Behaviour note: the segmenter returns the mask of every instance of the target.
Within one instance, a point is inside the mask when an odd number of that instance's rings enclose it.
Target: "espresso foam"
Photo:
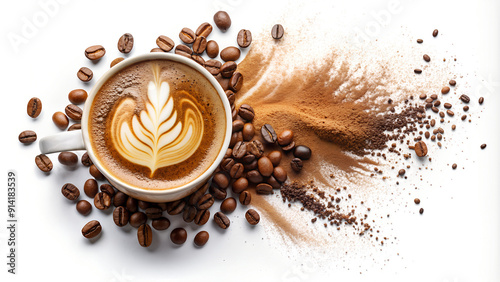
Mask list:
[[[207,170],[219,153],[224,138],[226,121],[222,102],[216,90],[202,74],[180,63],[166,60],[152,60],[135,64],[120,71],[107,81],[101,88],[94,99],[90,113],[89,124],[90,137],[94,152],[108,172],[124,182],[147,189],[169,189],[181,186],[192,181]]]

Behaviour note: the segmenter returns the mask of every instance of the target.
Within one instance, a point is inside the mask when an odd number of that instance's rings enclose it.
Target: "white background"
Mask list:
[[[441,159],[449,158],[467,168],[457,173],[438,169],[451,161],[432,163],[436,169],[426,175],[439,188],[426,190],[426,216],[404,213],[393,216],[393,227],[398,236],[396,249],[400,256],[375,249],[370,257],[345,258],[337,254],[315,267],[302,263],[303,256],[288,253],[260,226],[251,229],[243,218],[244,209],[240,207],[231,216],[231,227],[223,233],[211,223],[200,229],[187,224],[188,240],[183,246],[173,246],[168,237],[169,231],[183,223],[171,217],[172,227],[166,232],[155,232],[154,244],[148,249],[138,246],[134,228],[119,229],[112,221],[110,214],[94,209],[88,217],[79,216],[72,204],[61,195],[59,187],[70,180],[81,187],[88,177],[87,170],[80,165],[75,171],[58,165],[55,155],[51,156],[56,166],[50,175],[45,175],[34,165],[34,156],[39,153],[37,143],[26,147],[17,141],[18,134],[25,129],[34,129],[40,137],[59,132],[51,122],[51,113],[64,109],[67,104],[67,92],[76,88],[91,89],[76,78],[76,72],[80,66],[90,66],[94,71],[94,77],[99,77],[107,68],[112,59],[121,55],[115,47],[120,35],[126,32],[134,34],[135,44],[131,56],[147,52],[155,46],[155,38],[162,33],[178,41],[177,34],[185,26],[195,29],[204,21],[212,22],[212,15],[219,9],[228,10],[233,20],[231,29],[224,35],[217,30],[210,36],[222,46],[235,44],[236,33],[242,28],[253,30],[271,29],[270,20],[284,16],[281,11],[290,4],[282,1],[243,1],[235,0],[193,1],[3,1],[0,11],[1,31],[1,133],[2,143],[1,170],[4,189],[0,189],[0,217],[3,221],[0,230],[1,281],[30,281],[45,279],[52,281],[77,281],[89,279],[100,281],[191,281],[197,279],[231,281],[311,281],[318,278],[342,281],[500,281],[500,234],[499,127],[498,95],[500,88],[499,27],[500,5],[498,1],[348,1],[307,1],[307,7],[320,13],[331,13],[332,25],[337,25],[341,17],[354,33],[364,31],[373,39],[407,33],[427,36],[437,27],[469,75],[470,95],[478,93],[486,98],[481,117],[465,130],[457,149],[441,152]],[[18,230],[17,275],[7,274],[7,205],[6,194],[7,172],[14,170],[18,176],[17,203]],[[89,219],[99,219],[103,226],[102,236],[92,243],[81,236],[80,229]],[[95,66],[83,56],[83,50],[93,44],[103,44],[108,50],[104,60]],[[26,116],[26,102],[35,95],[43,100],[42,116],[34,120]],[[212,238],[204,248],[198,249],[192,243],[194,234],[201,229],[209,230]],[[377,18],[381,11],[391,11],[392,4],[398,7],[389,20]],[[483,152],[478,148],[483,142],[489,145]],[[383,267],[372,262],[388,260]]]

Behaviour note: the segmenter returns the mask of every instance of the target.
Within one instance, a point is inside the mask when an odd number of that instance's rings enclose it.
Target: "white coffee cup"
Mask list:
[[[231,138],[232,130],[232,115],[231,107],[224,91],[213,75],[209,73],[206,69],[194,61],[179,55],[155,52],[127,59],[114,66],[109,70],[99,79],[90,92],[83,109],[83,113],[81,123],[81,130],[69,131],[42,138],[39,144],[41,153],[46,154],[65,151],[86,150],[93,163],[106,178],[114,187],[130,196],[140,200],[152,202],[166,202],[178,200],[192,193],[208,181],[225,155]],[[162,189],[146,189],[134,186],[115,177],[104,167],[94,153],[89,137],[89,130],[88,125],[91,106],[97,93],[107,80],[123,69],[133,64],[144,61],[160,59],[178,62],[186,65],[204,75],[217,91],[221,99],[224,108],[226,120],[226,131],[224,135],[224,140],[220,140],[222,146],[215,160],[204,173],[192,181],[179,187]]]

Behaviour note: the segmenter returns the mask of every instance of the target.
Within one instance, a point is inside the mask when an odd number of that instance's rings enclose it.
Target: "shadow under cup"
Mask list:
[[[85,105],[82,120],[82,130],[85,147],[94,164],[113,186],[132,197],[149,202],[166,202],[178,200],[190,194],[209,180],[224,156],[230,143],[232,124],[231,107],[222,88],[213,76],[204,67],[189,59],[178,55],[162,53],[151,53],[134,57],[123,61],[113,67],[101,77],[91,91]]]

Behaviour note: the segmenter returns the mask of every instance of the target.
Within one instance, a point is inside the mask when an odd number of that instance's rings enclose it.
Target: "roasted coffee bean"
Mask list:
[[[301,159],[299,158],[293,158],[290,163],[291,167],[294,171],[299,172],[301,171],[303,167],[303,163]]]
[[[289,130],[283,130],[278,136],[277,140],[279,145],[281,146],[285,146],[291,143],[293,139],[293,131]]]
[[[463,94],[460,96],[460,100],[465,103],[469,103],[470,101],[470,99],[467,95]]]
[[[426,156],[428,152],[427,147],[425,143],[426,142],[420,141],[416,143],[415,143],[414,147],[415,153],[416,153],[418,157],[424,157]]]
[[[258,185],[257,183],[256,190],[257,194],[265,194],[263,195],[273,194],[273,187],[270,185],[266,183],[259,183]]]
[[[83,236],[88,239],[93,238],[100,234],[100,233],[102,230],[102,228],[98,220],[93,220],[89,222],[82,228],[82,230],[81,231]]]
[[[153,219],[152,221],[152,225],[154,229],[159,230],[164,230],[168,229],[170,225],[170,221],[168,218],[164,217],[159,217],[161,218]]]
[[[231,147],[235,147],[233,146],[238,142],[243,141],[243,138],[241,130],[240,132],[237,132],[233,133],[231,137],[229,146]]]
[[[151,53],[156,52],[162,52],[160,53],[166,52],[160,48],[154,47],[156,48],[152,48],[150,51]]]
[[[258,169],[262,176],[267,177],[271,176],[273,172],[273,165],[271,161],[266,157],[264,156],[259,159],[258,160]]]
[[[271,152],[267,156],[273,165],[274,166],[278,166],[280,164],[282,157],[282,153],[280,151],[276,150]]]
[[[215,185],[211,185],[209,189],[209,191],[213,196],[215,199],[219,200],[223,200],[227,197],[227,193],[226,189],[221,188]]]
[[[231,197],[226,199],[221,203],[220,210],[224,213],[229,213],[233,212],[236,208],[237,204],[236,200],[233,198]]]
[[[219,74],[221,69],[222,63],[216,60],[215,60],[212,59],[205,62],[205,68],[214,76]]]
[[[247,174],[246,178],[247,178],[249,182],[254,183],[259,183],[263,182],[264,179],[260,172],[257,170],[250,170],[252,171],[248,171]]]
[[[120,57],[119,57],[115,59],[110,63],[110,68],[114,67],[114,66],[124,60],[124,58]]]
[[[129,212],[126,208],[122,206],[119,206],[115,208],[113,212],[113,220],[117,226],[122,227],[128,224],[129,220],[130,217]]]
[[[227,12],[223,11],[218,11],[218,12],[214,14],[214,19],[213,17],[214,22],[218,28],[222,31],[226,31],[231,25],[231,20]]]
[[[187,233],[185,229],[183,228],[176,228],[171,232],[170,237],[171,241],[175,244],[179,245],[184,244],[187,238]]]
[[[421,74],[422,72],[422,70],[420,69],[414,69],[414,72],[417,74]]]
[[[185,206],[185,202],[181,199],[173,202],[169,202],[167,205],[167,213],[171,215],[176,215],[181,213]]]
[[[210,211],[208,210],[199,210],[195,217],[194,222],[197,225],[203,225],[207,223],[210,217]]]
[[[235,159],[239,159],[246,155],[247,151],[247,145],[245,142],[241,141],[240,141],[236,143],[233,148],[233,156]]]
[[[215,76],[216,79],[223,89],[225,91],[229,90],[229,84],[230,80],[229,78],[225,78],[223,77],[219,74],[220,75]],[[233,119],[234,121],[234,117],[233,115]]]
[[[441,91],[442,94],[446,94],[449,93],[450,89],[450,87],[448,86],[446,86],[442,88]]]
[[[227,78],[231,78],[233,74],[236,70],[237,68],[237,64],[233,61],[226,61],[220,68],[220,73],[223,77]]]
[[[450,110],[447,110],[446,113],[450,116],[454,116],[454,112]]]
[[[449,103],[444,103],[444,107],[447,109],[453,108],[451,107],[453,106]]]
[[[456,81],[452,79],[452,80],[449,81],[450,86],[456,86]]]
[[[281,184],[278,182],[274,176],[271,176],[267,178],[266,183],[267,183],[272,186],[273,189],[279,189],[281,188]]]
[[[287,174],[286,170],[282,167],[280,166],[278,166],[274,168],[273,172],[273,176],[280,182],[285,182],[287,178]]]
[[[98,184],[96,180],[94,179],[88,179],[84,184],[84,192],[88,197],[93,198],[95,197],[98,192]]]
[[[191,59],[192,59],[199,64],[204,67],[205,66],[205,62],[203,58],[201,56],[193,54],[192,56],[191,54]]]
[[[145,213],[141,212],[135,212],[130,216],[129,221],[130,225],[133,227],[137,228],[146,223],[147,221],[147,217]]]
[[[93,77],[93,73],[89,68],[85,67],[81,67],[77,73],[77,76],[81,81],[86,82],[90,81]]]
[[[76,89],[69,92],[68,97],[69,101],[74,104],[81,104],[85,102],[88,96],[88,93],[83,89]]]
[[[65,111],[66,115],[73,120],[78,121],[80,121],[82,117],[83,113],[82,109],[79,107],[73,104],[70,104],[66,106]]]
[[[41,112],[42,108],[42,103],[40,99],[35,97],[34,97],[30,99],[27,105],[27,113],[31,118],[35,118],[39,116]]]
[[[77,124],[73,124],[69,127],[68,127],[67,131],[70,131],[81,130],[81,124],[79,123],[75,123]]]
[[[80,195],[80,192],[78,188],[74,185],[70,183],[67,183],[63,185],[61,191],[64,196],[69,200],[73,201],[77,199]]]
[[[432,34],[434,36],[432,37],[437,37],[438,33],[438,29],[435,29]]]
[[[220,53],[220,55],[221,59],[227,62],[228,61],[236,61],[239,59],[241,52],[238,48],[233,46],[231,46],[224,48]]]
[[[67,116],[63,113],[61,112],[57,112],[53,114],[52,119],[54,123],[58,128],[62,130],[66,129],[69,124],[69,120]]]
[[[101,58],[105,55],[106,52],[104,47],[100,45],[89,46],[85,51],[85,55],[88,59],[93,60],[97,60]]]
[[[151,227],[147,224],[145,223],[141,225],[140,225],[137,232],[137,236],[139,244],[143,247],[148,247],[151,245],[152,241],[152,237],[153,235]]]
[[[220,188],[225,189],[229,186],[229,180],[228,176],[224,173],[220,172],[217,172],[213,177],[212,181],[217,184]]]
[[[246,189],[247,189],[249,184],[248,180],[244,177],[242,177],[233,182],[232,187],[232,191],[235,193],[240,193]]]
[[[221,163],[220,168],[224,171],[229,172],[234,165],[235,163],[234,159],[230,158],[225,158]]]
[[[234,72],[232,76],[231,77],[229,84],[229,88],[235,92],[238,92],[241,88],[243,84],[243,75],[239,72]]]
[[[483,144],[479,147],[482,149],[485,149],[487,146],[487,144]]]
[[[58,156],[58,161],[62,164],[68,166],[73,166],[77,164],[78,162],[78,157],[75,153],[71,152],[61,152]]]
[[[484,97],[480,97],[478,101],[478,102],[480,105],[484,103]]]
[[[81,160],[81,162],[84,166],[89,167],[93,164],[87,152],[86,152],[82,155]]]
[[[133,36],[129,33],[124,33],[119,39],[117,45],[119,52],[124,53],[129,53],[132,49],[134,44],[134,40]]]
[[[245,214],[245,218],[247,219],[248,223],[252,224],[250,225],[255,225],[259,223],[260,219],[260,214],[259,216],[258,212],[253,209],[249,209]]]
[[[213,27],[212,29],[212,25],[207,22],[205,22],[200,25],[196,31],[196,36],[202,36],[206,38],[207,37],[211,34]]]
[[[417,39],[417,43],[421,44],[422,42],[423,44],[423,39]]]
[[[251,193],[247,191],[242,191],[239,197],[239,200],[240,204],[245,205],[249,205],[251,202]]]
[[[108,194],[103,192],[98,192],[94,198],[94,205],[97,209],[102,210],[108,209],[111,205],[111,198]]]
[[[191,195],[188,200],[188,204],[192,206],[194,206],[202,197],[207,191],[209,189],[209,185],[208,182],[207,182],[192,194]],[[169,203],[168,205],[167,203],[167,211],[168,209]]]
[[[127,200],[126,206],[127,210],[131,213],[134,213],[138,211],[138,203],[137,199],[133,198],[134,197],[129,197]]]
[[[283,151],[287,152],[293,150],[295,147],[295,143],[293,140],[291,143],[283,147],[282,148]]]
[[[53,166],[53,165],[51,161],[46,155],[42,154],[35,156],[35,162],[37,166],[41,171],[45,172],[49,172],[52,170]]]
[[[256,158],[251,162],[249,163],[245,163],[244,165],[244,169],[248,171],[250,170],[254,170],[258,168],[258,162]]]
[[[422,100],[424,100],[428,97],[427,96],[425,93],[421,93],[423,94],[420,94],[419,98]]]
[[[247,143],[247,151],[250,151],[246,153],[248,154],[246,155],[241,159],[242,163],[247,164],[249,164],[255,161],[256,160],[256,156],[250,153],[251,149]]]
[[[254,109],[249,105],[247,104],[242,104],[239,108],[238,113],[240,117],[248,121],[250,121],[254,119],[255,115]]]
[[[293,153],[295,157],[299,158],[303,160],[307,160],[310,159],[311,155],[311,150],[309,147],[302,145],[298,145],[300,146],[296,146]]]
[[[233,120],[232,127],[232,132],[237,132],[242,130],[245,124],[242,120],[235,120],[234,122]]]
[[[116,207],[121,206],[125,207],[129,196],[124,193],[120,191],[117,191],[113,198],[113,205]]]
[[[216,41],[212,40],[211,40],[207,42],[206,50],[206,54],[211,58],[216,58],[218,55],[219,51],[219,47]]]
[[[249,141],[254,137],[255,133],[255,129],[252,123],[245,123],[242,132],[243,136],[243,140],[245,141]]]
[[[230,148],[229,147],[226,151],[224,158],[224,159],[232,157],[232,149]]]
[[[214,201],[214,199],[212,195],[210,194],[206,194],[197,202],[196,206],[198,210],[207,209],[208,209],[213,205]]]
[[[262,157],[264,153],[264,145],[258,140],[252,140],[252,141],[247,143],[247,151],[251,154],[258,158]]]
[[[217,225],[218,226],[223,229],[227,229],[230,225],[230,221],[228,217],[224,214],[222,212],[218,212],[214,214],[214,220]]]
[[[264,124],[261,128],[261,135],[262,137],[266,142],[271,144],[276,143],[277,139],[277,135],[273,128],[270,124]]]
[[[105,179],[104,175],[100,172],[94,164],[92,164],[89,168],[89,173],[97,180],[105,180]]]
[[[282,25],[280,24],[275,24],[272,29],[271,32],[272,37],[275,39],[281,39],[283,37],[284,33],[284,29]]]
[[[237,41],[238,45],[242,48],[246,48],[249,47],[252,41],[252,35],[250,31],[245,29],[241,29],[243,30],[240,30],[237,36]]]
[[[138,207],[143,210],[145,210],[153,206],[153,204],[151,203],[146,201],[138,200]]]
[[[206,231],[199,231],[195,236],[194,240],[194,244],[199,247],[201,247],[205,245],[208,242],[209,238],[209,233]]]
[[[35,132],[31,130],[25,130],[19,134],[18,139],[21,143],[26,144],[30,144],[36,141],[37,140],[37,136]]]
[[[188,46],[180,44],[175,47],[175,54],[181,55],[190,59],[193,52]]]
[[[173,40],[167,36],[161,35],[156,39],[156,42],[157,46],[165,52],[169,52],[170,51],[174,48],[175,44]]]
[[[205,51],[207,45],[207,41],[205,37],[203,36],[197,36],[194,42],[193,43],[192,48],[194,53],[201,54]]]
[[[431,60],[429,55],[425,54],[424,53],[423,58],[426,62],[430,62],[430,60]]]
[[[146,209],[145,208],[145,212],[148,218],[152,219],[156,219],[162,217],[163,210],[157,206],[153,206]]]
[[[240,178],[243,174],[244,170],[244,168],[243,164],[239,163],[236,163],[231,169],[229,173],[231,177],[231,178],[236,179]]]
[[[87,215],[91,212],[92,208],[91,204],[87,201],[85,200],[81,200],[77,202],[76,207],[77,211],[81,214],[83,215]]]
[[[183,220],[188,223],[193,221],[196,215],[197,211],[197,209],[193,206],[186,206],[183,213]]]
[[[196,38],[196,35],[191,29],[187,28],[183,28],[179,34],[179,38],[182,39],[180,40],[187,44],[190,44],[194,42]]]

